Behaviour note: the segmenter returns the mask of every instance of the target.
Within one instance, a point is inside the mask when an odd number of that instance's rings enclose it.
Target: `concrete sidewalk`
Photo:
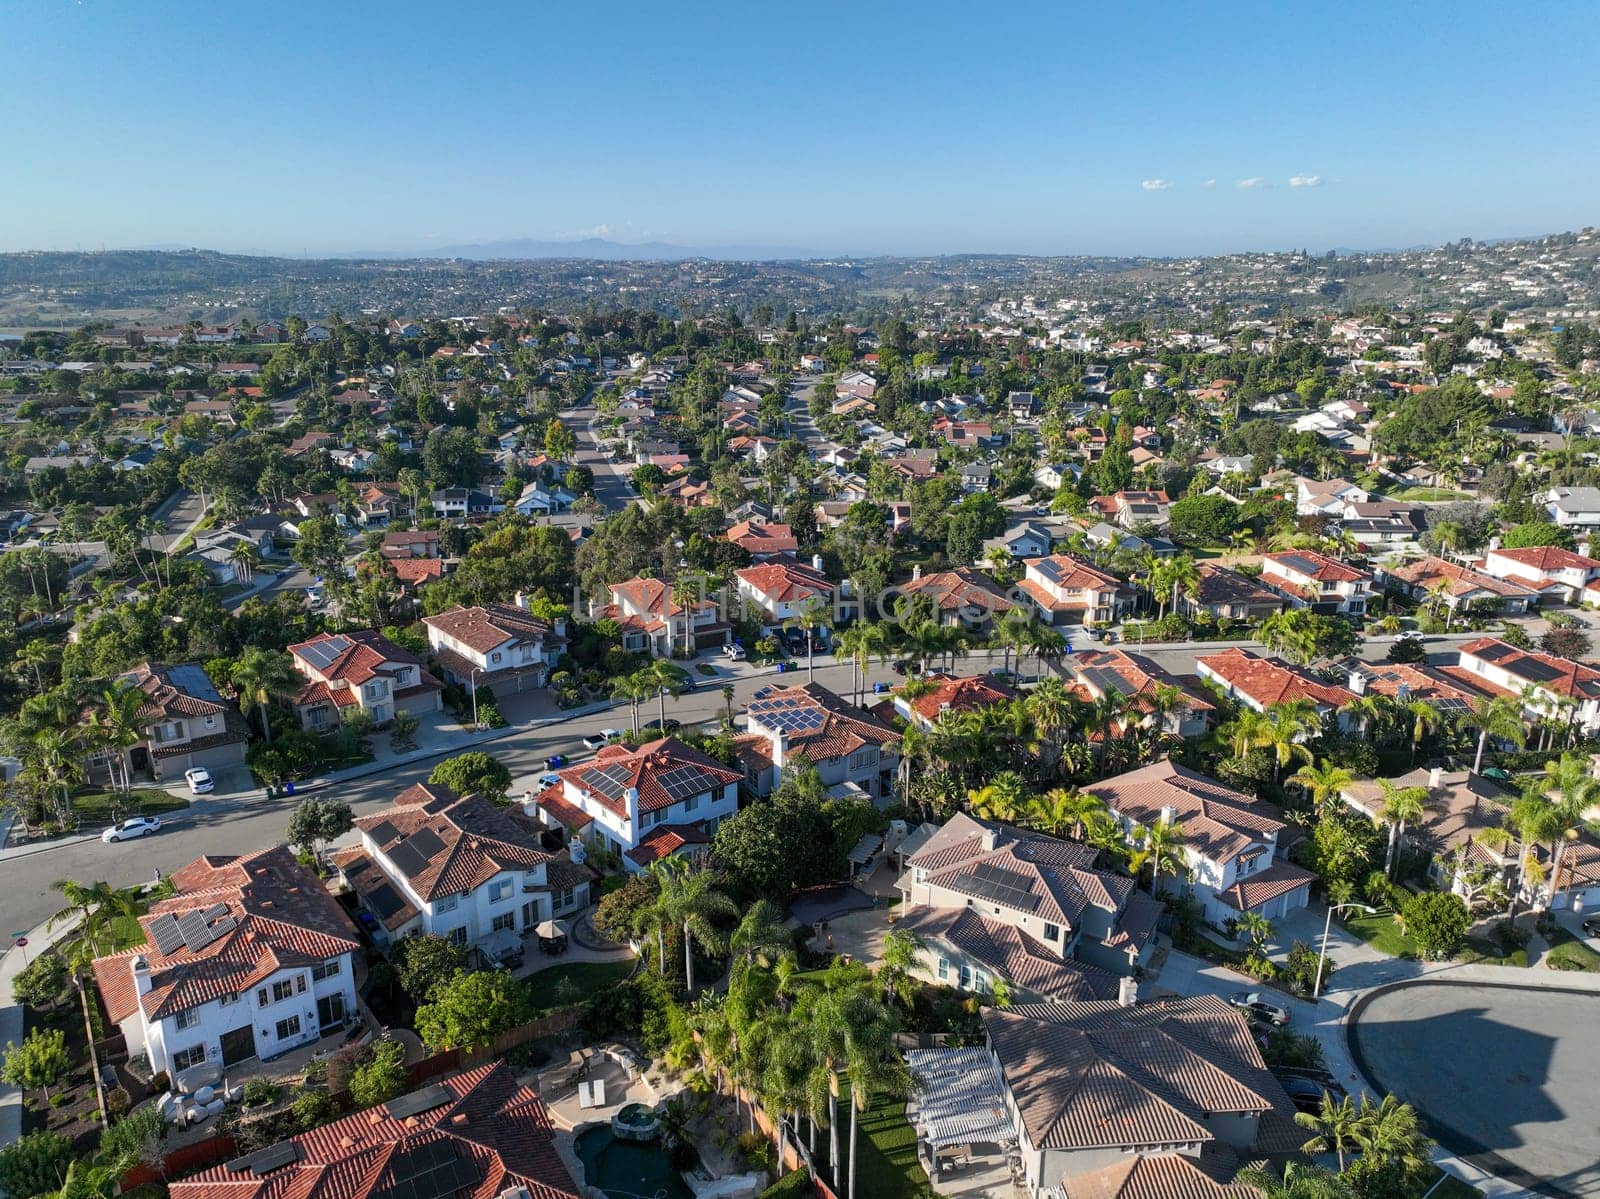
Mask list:
[[[14,979],[38,954],[71,934],[78,924],[77,918],[69,918],[52,929],[48,928],[48,921],[29,931],[27,937],[28,944],[23,950],[13,946],[0,956],[0,1047],[13,1043],[20,1043],[24,1038],[24,1010],[13,998],[12,989]],[[0,1083],[0,1148],[15,1143],[22,1135],[23,1096],[18,1088]]]

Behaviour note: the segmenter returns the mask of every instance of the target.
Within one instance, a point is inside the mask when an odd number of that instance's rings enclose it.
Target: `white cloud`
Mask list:
[[[1238,180],[1235,184],[1236,188],[1248,190],[1270,188],[1272,185],[1269,180],[1261,177],[1252,177]]]
[[[1297,174],[1289,179],[1289,186],[1293,188],[1315,188],[1323,185],[1325,181],[1322,176],[1313,174]]]
[[[1156,178],[1154,179],[1146,179],[1141,181],[1141,189],[1148,191],[1160,191],[1172,189],[1175,185],[1171,180]]]
[[[1210,189],[1215,188],[1217,181],[1215,178],[1211,178],[1204,181],[1201,185],[1203,188]]]

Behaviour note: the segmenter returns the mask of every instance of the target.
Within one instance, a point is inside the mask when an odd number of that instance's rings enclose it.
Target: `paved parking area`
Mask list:
[[[1445,1146],[1478,1165],[1535,1193],[1552,1196],[1600,1197],[1600,1120],[1596,1119],[1595,1079],[1600,1076],[1600,1040],[1592,1032],[1600,1012],[1600,996],[1569,991],[1425,980],[1379,993],[1350,1023],[1351,1047],[1374,1083],[1413,1104],[1427,1118],[1431,1134]]]

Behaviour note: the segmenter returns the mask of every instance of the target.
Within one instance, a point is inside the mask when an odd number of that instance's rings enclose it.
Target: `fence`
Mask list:
[[[236,1155],[237,1145],[232,1136],[223,1134],[176,1149],[166,1156],[161,1166],[137,1165],[123,1176],[121,1187],[123,1194],[141,1185],[158,1182],[163,1178],[174,1178],[223,1162]]]

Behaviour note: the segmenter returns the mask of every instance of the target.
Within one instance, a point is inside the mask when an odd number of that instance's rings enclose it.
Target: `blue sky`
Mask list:
[[[0,79],[4,79],[4,166],[0,168],[0,249],[183,245],[292,253],[412,249],[520,237],[796,247],[819,254],[989,252],[1182,254],[1242,249],[1380,247],[1553,232],[1600,222],[1600,90],[1593,81],[1600,22],[1591,3],[1368,2],[1076,3],[577,3],[179,3],[162,0],[0,0]]]

